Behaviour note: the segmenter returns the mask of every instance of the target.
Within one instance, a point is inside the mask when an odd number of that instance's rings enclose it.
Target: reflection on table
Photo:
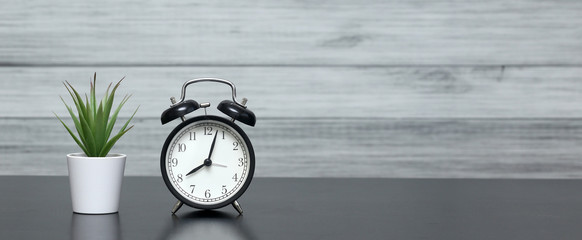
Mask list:
[[[119,214],[90,215],[72,213],[71,234],[71,240],[106,240],[121,239],[121,231]]]
[[[171,223],[162,239],[169,239],[173,240],[192,239],[193,237],[207,239],[222,239],[227,240],[232,239],[243,240],[254,239],[252,232],[244,223],[244,217],[241,215],[236,215],[218,211],[195,211],[181,215],[171,215]]]

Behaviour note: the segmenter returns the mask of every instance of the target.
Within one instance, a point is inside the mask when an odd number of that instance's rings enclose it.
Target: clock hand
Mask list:
[[[220,164],[213,162],[212,165],[215,166],[224,167],[228,167],[226,165]]]
[[[192,174],[200,169],[205,166],[206,166],[206,161],[205,159],[205,163],[204,163],[197,167],[192,170],[185,175],[188,176],[191,174]]]
[[[216,141],[216,140],[218,133],[218,129],[215,133],[215,136],[213,140],[211,145],[209,154],[207,159],[210,160],[211,158],[211,154],[212,156],[213,151]]]
[[[187,176],[194,173],[204,167],[204,166],[208,166],[212,165],[212,161],[209,159],[205,159],[203,163],[192,170],[185,175]]]

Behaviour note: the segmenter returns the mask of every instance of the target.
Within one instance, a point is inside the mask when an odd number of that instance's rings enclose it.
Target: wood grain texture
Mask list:
[[[60,115],[67,115],[66,110],[58,96],[63,96],[67,102],[72,103],[61,81],[68,80],[83,92],[87,92],[89,79],[94,71],[98,72],[98,83],[102,92],[108,83],[127,76],[120,90],[121,94],[134,94],[122,115],[127,116],[140,104],[139,117],[152,118],[157,117],[170,105],[169,96],[179,97],[182,84],[192,78],[210,76],[228,79],[236,82],[239,97],[248,97],[250,107],[259,118],[291,118],[295,117],[330,118],[372,117],[377,118],[581,118],[580,104],[582,100],[582,67],[394,67],[312,67],[308,68],[282,67],[105,67],[101,68],[77,67],[2,67],[0,71],[0,117],[53,117],[53,111]],[[187,97],[200,102],[208,101],[214,104],[209,110],[216,114],[215,106],[222,100],[230,98],[230,88],[217,84],[203,83],[188,87]]]
[[[120,1],[114,0],[98,1],[35,0],[31,1],[0,1],[0,65],[53,66],[56,65],[105,66],[246,65],[293,65],[297,66],[330,65],[494,65],[582,65],[582,43],[580,39],[582,32],[582,2],[569,0],[549,1],[522,0],[466,1],[447,0],[431,1],[422,0],[414,1],[354,0],[328,1],[207,1],[188,2],[180,1]]]
[[[582,147],[582,120],[538,119],[366,119],[286,119],[270,118],[259,121],[256,128],[243,127],[253,142],[257,158],[256,176],[297,177],[400,177],[533,178],[582,178]],[[0,175],[67,175],[65,153],[80,151],[55,119],[1,118],[0,123],[4,130],[0,137]],[[128,154],[126,175],[159,176],[159,155],[165,139],[177,121],[162,127],[158,119],[141,119],[136,120],[137,126],[120,140],[114,151]]]
[[[134,94],[121,115],[125,117],[140,104],[134,129],[116,148],[129,155],[127,175],[158,175],[159,148],[172,126],[159,126],[159,116],[169,105],[168,97],[177,96],[184,81],[198,77],[217,77],[232,80],[237,84],[239,97],[249,97],[249,107],[258,117],[257,127],[248,129],[259,157],[257,176],[319,177],[457,177],[582,178],[581,150],[582,56],[582,2],[569,0],[547,1],[524,0],[502,1],[415,0],[411,1],[376,0],[302,1],[295,0],[238,2],[234,1],[189,2],[179,1],[64,1],[0,1],[0,174],[66,175],[65,153],[78,151],[52,114],[67,115],[58,95],[68,98],[61,81],[68,80],[85,93],[91,74],[97,72],[100,86],[127,76],[120,93]],[[221,100],[229,98],[228,88],[220,85],[203,84],[189,88],[187,97],[213,103],[208,114],[218,114],[214,107]]]

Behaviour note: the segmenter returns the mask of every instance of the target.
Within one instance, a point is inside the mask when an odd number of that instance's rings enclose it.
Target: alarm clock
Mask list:
[[[231,81],[215,78],[201,78],[189,80],[183,84],[179,101],[176,101],[174,97],[170,98],[172,105],[161,114],[161,125],[171,122],[179,117],[182,121],[168,136],[163,146],[160,159],[161,174],[168,189],[178,200],[171,211],[173,215],[183,204],[200,209],[215,209],[231,204],[241,215],[243,211],[237,200],[246,190],[252,181],[255,165],[255,156],[252,144],[247,135],[235,122],[242,123],[251,126],[255,126],[256,116],[246,106],[247,99],[243,98],[241,102],[236,101],[236,86]],[[217,105],[218,110],[225,114],[228,118],[206,114],[206,108],[210,107],[210,103],[199,103],[191,99],[185,100],[186,89],[189,85],[201,82],[212,82],[225,84],[231,87],[232,100],[224,100]],[[185,119],[185,115],[193,112],[204,107],[204,114]]]

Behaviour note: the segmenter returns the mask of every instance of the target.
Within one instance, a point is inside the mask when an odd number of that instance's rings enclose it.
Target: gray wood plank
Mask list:
[[[293,177],[407,177],[490,178],[582,178],[582,147],[582,119],[394,119],[383,118],[363,119],[308,119],[267,118],[260,120],[255,128],[243,127],[253,142],[257,157],[256,176]],[[0,118],[0,175],[67,175],[65,154],[79,151],[65,131],[54,118]],[[114,151],[128,154],[126,175],[159,176],[159,156],[164,139],[177,122],[162,127],[157,118],[141,118],[136,120],[136,127],[121,140]]]
[[[569,0],[549,1],[522,0],[466,1],[444,0],[434,1],[356,0],[328,1],[258,1],[248,2],[226,1],[128,1],[109,0],[101,1],[33,1],[0,1],[0,63],[4,65],[44,65],[117,66],[140,65],[148,66],[201,65],[291,65],[301,66],[322,65],[535,65],[582,65],[582,43],[579,38],[582,33],[582,2]]]
[[[136,106],[141,105],[137,117],[156,118],[170,105],[169,96],[179,96],[182,85],[188,79],[208,76],[229,79],[236,83],[239,97],[249,97],[249,106],[259,118],[319,117],[330,118],[368,117],[417,118],[530,118],[582,118],[580,107],[582,100],[582,67],[370,67],[366,68],[352,67],[321,67],[299,68],[275,67],[66,67],[2,67],[0,71],[0,117],[53,117],[53,111],[60,115],[66,115],[66,110],[59,98],[60,94],[70,103],[68,94],[61,82],[68,79],[83,92],[88,92],[88,82],[94,71],[98,72],[98,81],[101,91],[105,90],[106,84],[127,76],[119,92],[123,94],[130,93],[134,95],[121,115],[128,116]],[[230,97],[230,89],[224,85],[203,83],[188,88],[187,97],[200,101],[210,101],[213,105],[209,111],[215,113],[216,103]]]

